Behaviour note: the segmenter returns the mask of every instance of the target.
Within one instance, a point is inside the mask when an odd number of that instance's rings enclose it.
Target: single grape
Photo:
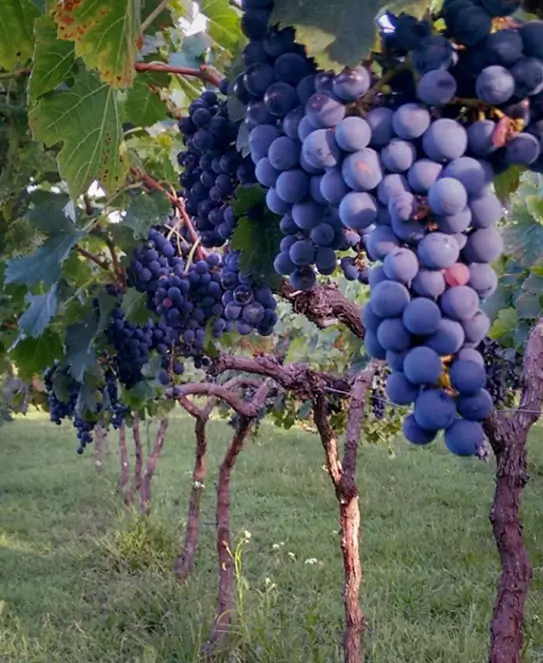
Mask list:
[[[306,197],[309,192],[309,177],[305,171],[299,169],[285,171],[280,174],[275,184],[275,189],[278,197],[287,203],[296,203],[300,202]]]
[[[417,253],[422,265],[431,269],[446,269],[456,262],[459,256],[459,249],[457,244],[451,236],[438,232],[434,232],[425,236],[418,245]]]
[[[478,455],[484,444],[484,432],[481,424],[463,419],[457,419],[445,432],[445,443],[449,451],[459,456],[469,456]]]
[[[403,361],[403,369],[405,374],[409,381],[416,385],[437,385],[443,371],[442,363],[438,354],[430,348],[422,346],[418,346],[408,351]]]
[[[331,97],[324,93],[317,92],[309,98],[306,104],[306,113],[309,119],[315,126],[324,127],[334,127],[338,125],[345,116],[345,106]]]
[[[470,269],[465,264],[457,262],[452,265],[444,271],[444,276],[446,284],[451,287],[460,286],[465,286],[470,279]]]
[[[379,226],[372,230],[372,231],[369,235],[366,247],[368,251],[375,260],[383,259],[387,254],[399,246],[399,241],[392,229],[388,226]],[[370,284],[373,288],[373,285],[370,278]]]
[[[387,318],[381,323],[377,331],[377,338],[380,344],[385,350],[399,352],[407,349],[411,343],[411,336],[404,326],[401,318]]]
[[[442,233],[451,234],[461,233],[469,227],[472,221],[472,213],[468,205],[462,210],[458,214],[438,216],[435,219],[438,228]]]
[[[399,137],[405,140],[412,140],[421,137],[426,131],[430,125],[431,119],[428,110],[416,103],[408,103],[401,106],[395,112],[392,118],[392,125],[395,132]]]
[[[423,136],[423,148],[427,156],[431,159],[438,162],[447,161],[459,158],[465,153],[467,146],[467,135],[466,131],[459,123],[454,120],[446,118],[442,118],[433,122]]]
[[[428,298],[422,297],[418,297],[411,300],[403,312],[403,323],[408,331],[417,336],[423,336],[432,334],[437,330],[441,319],[441,312],[437,304]]]
[[[407,174],[408,183],[415,193],[426,194],[432,185],[440,176],[443,169],[443,165],[429,159],[419,159],[413,163]]]
[[[443,294],[446,288],[443,272],[431,269],[421,269],[413,281],[412,287],[416,294],[423,297],[436,298]]]
[[[482,310],[478,310],[473,317],[467,320],[463,320],[462,323],[465,335],[465,342],[477,345],[486,337],[490,329],[491,325],[490,319],[488,317]]]
[[[371,304],[375,313],[381,317],[386,318],[391,318],[400,316],[410,300],[409,292],[406,287],[399,283],[387,280],[376,285],[371,294]]]
[[[483,389],[470,396],[459,396],[457,399],[457,406],[458,412],[464,419],[472,421],[482,421],[487,418],[492,414],[494,407],[491,396],[487,390]]]
[[[410,443],[417,445],[425,445],[431,443],[435,438],[437,434],[437,431],[430,431],[419,426],[413,414],[409,414],[404,419],[402,428],[404,436]]]
[[[369,111],[364,118],[371,130],[370,147],[378,149],[389,143],[393,136],[393,119],[394,111],[386,107],[378,107]]]
[[[500,233],[495,228],[484,228],[486,229],[477,230],[469,235],[465,248],[463,250],[463,254],[468,262],[492,262],[500,256],[503,250],[503,240]]]
[[[342,200],[339,207],[339,214],[341,221],[345,227],[356,229],[366,228],[373,224],[377,217],[377,203],[375,199],[371,194],[363,192],[349,192]]]
[[[543,91],[543,63],[539,60],[535,58],[524,57],[519,60],[513,65],[509,71],[513,78],[515,83],[514,94],[519,99],[523,99],[528,96],[532,95],[536,95]]]
[[[335,132],[335,139],[340,148],[349,152],[354,152],[363,149],[369,145],[372,133],[371,128],[367,121],[361,117],[351,116],[342,120],[337,126]]]
[[[498,277],[494,269],[488,263],[471,263],[469,266],[469,278],[468,285],[476,291],[480,298],[484,298],[489,297],[497,289],[498,281]]]
[[[394,251],[389,253],[385,258],[383,264],[383,269],[385,274],[390,280],[397,281],[408,285],[415,277],[419,270],[419,265],[417,257],[415,253],[409,249],[405,248],[399,248]]]
[[[492,65],[483,69],[477,78],[476,83],[476,92],[478,97],[483,101],[492,105],[498,105],[506,102],[514,95],[516,82],[512,73],[504,67],[499,65]]]
[[[473,198],[469,201],[468,205],[471,211],[472,219],[471,226],[476,229],[482,229],[492,227],[499,221],[503,214],[503,207],[497,196],[493,192],[489,192],[478,198]]]
[[[441,308],[444,314],[450,319],[459,321],[468,320],[474,316],[478,309],[479,305],[479,297],[475,290],[466,285],[449,288],[443,295],[440,302]]]
[[[430,188],[428,194],[428,203],[432,212],[438,215],[453,215],[458,214],[464,210],[468,201],[468,195],[464,186],[459,180],[452,177],[443,177],[435,182]]]
[[[403,373],[399,372],[394,372],[388,376],[386,384],[386,394],[392,403],[402,406],[407,406],[414,402],[417,397],[419,390],[417,386],[409,382]]]
[[[356,191],[370,191],[377,187],[383,177],[383,173],[380,160],[378,155],[372,148],[366,148],[347,156],[343,162],[341,170],[344,180],[350,188]]]
[[[427,338],[425,345],[433,349],[441,356],[446,356],[456,353],[463,345],[465,338],[465,334],[462,325],[458,322],[446,318],[442,318],[439,323],[438,328],[432,335]]]
[[[390,143],[381,150],[381,157],[383,165],[387,170],[393,173],[401,173],[407,171],[413,164],[416,158],[416,150],[413,143],[399,139],[392,139]]]
[[[432,70],[423,75],[417,85],[417,95],[420,100],[425,103],[432,106],[439,106],[448,104],[456,94],[457,86],[455,79],[449,72],[440,70]]]
[[[456,413],[455,400],[441,389],[428,389],[420,393],[415,402],[414,415],[417,424],[426,430],[435,431],[442,429],[447,429],[454,421]]]
[[[302,154],[305,159],[310,165],[319,170],[336,166],[340,160],[340,152],[335,139],[334,132],[328,129],[318,129],[309,134],[303,142],[302,149]]]
[[[370,75],[367,69],[363,66],[359,66],[354,68],[346,68],[336,76],[334,77],[332,85],[333,92],[341,99],[348,101],[355,101],[369,90],[371,82]]]

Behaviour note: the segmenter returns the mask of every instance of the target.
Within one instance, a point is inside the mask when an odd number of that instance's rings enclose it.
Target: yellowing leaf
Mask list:
[[[0,0],[0,66],[9,69],[13,69],[32,55],[34,43],[33,24],[35,19],[39,16],[39,12],[31,0]]]
[[[76,55],[83,58],[89,69],[98,69],[102,78],[111,86],[121,88],[130,86],[134,77],[134,63],[141,39],[141,0],[61,0],[57,2],[51,2],[51,12],[58,25],[58,35],[61,39],[75,42]]]
[[[67,78],[74,64],[74,51],[73,44],[62,41],[57,38],[57,31],[56,24],[50,16],[42,16],[35,23],[36,44],[34,56],[34,62],[29,83],[29,92],[31,101],[54,89]]]
[[[76,80],[72,88],[54,92],[46,97],[41,98],[39,102],[29,113],[29,121],[35,138],[49,145],[64,143],[57,157],[60,175],[68,182],[70,194],[74,199],[86,191],[92,181],[98,179],[104,188],[110,191],[115,190],[122,182],[127,168],[126,157],[120,152],[123,136],[116,91],[100,81],[97,77],[87,72],[82,72]]]

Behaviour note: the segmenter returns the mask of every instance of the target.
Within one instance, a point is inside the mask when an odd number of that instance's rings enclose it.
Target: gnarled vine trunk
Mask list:
[[[119,443],[120,463],[121,467],[117,485],[117,491],[122,495],[129,481],[129,459],[126,440],[126,424],[123,422],[119,428]]]
[[[159,425],[154,444],[148,456],[146,468],[141,484],[140,493],[140,513],[143,515],[148,515],[150,510],[151,498],[151,483],[155,472],[159,457],[163,447],[168,426],[168,419],[162,419]]]
[[[205,430],[207,419],[198,416],[195,425],[196,447],[195,463],[193,471],[191,492],[189,502],[186,531],[183,547],[174,564],[174,572],[181,581],[187,579],[193,566],[199,538],[200,506],[203,491],[206,472],[206,453],[207,443]]]
[[[522,663],[524,611],[532,574],[532,568],[525,544],[519,515],[522,490],[527,482],[526,449],[526,436],[523,431],[511,430],[511,434],[504,447],[497,455],[497,479],[494,499],[490,514],[490,518],[501,561],[502,570],[492,616],[489,663]]]

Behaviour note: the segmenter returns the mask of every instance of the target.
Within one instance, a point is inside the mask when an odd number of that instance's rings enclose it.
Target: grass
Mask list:
[[[184,418],[172,422],[154,483],[152,520],[147,528],[123,513],[114,492],[118,466],[115,436],[110,437],[112,453],[104,458],[106,470],[101,476],[94,471],[92,452],[77,458],[73,430],[68,426],[59,429],[35,417],[0,428],[0,662],[14,663],[195,663],[212,617],[216,585],[213,519],[214,479],[231,430],[220,421],[210,424],[210,475],[203,505],[202,541],[195,570],[187,586],[178,586],[171,576],[171,560],[182,538],[193,455],[192,423]],[[360,478],[363,518],[364,608],[372,628],[367,640],[366,663],[483,663],[488,640],[488,625],[499,565],[487,517],[493,489],[493,465],[453,458],[439,444],[429,449],[416,449],[399,440],[393,458],[382,448],[363,448],[360,455]],[[299,431],[281,431],[264,424],[260,437],[243,452],[233,478],[232,529],[237,538],[243,606],[227,663],[334,663],[341,660],[342,604],[340,594],[342,572],[337,533],[337,509],[316,436]],[[543,448],[540,430],[531,439],[531,480],[524,496],[523,521],[535,571],[528,611],[526,661],[543,663]],[[248,542],[242,537],[245,530],[252,534]]]

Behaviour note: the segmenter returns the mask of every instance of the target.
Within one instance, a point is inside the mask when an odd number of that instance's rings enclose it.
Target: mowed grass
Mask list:
[[[212,620],[216,586],[214,543],[214,480],[232,429],[219,421],[209,424],[209,477],[203,505],[201,544],[194,573],[185,587],[174,581],[170,564],[183,535],[193,456],[192,420],[182,418],[172,421],[153,487],[153,515],[146,537],[134,517],[124,514],[114,489],[119,464],[114,434],[110,436],[111,453],[104,457],[106,471],[100,475],[94,469],[92,450],[78,458],[73,430],[68,425],[58,428],[37,417],[0,428],[0,662],[7,663],[192,663],[200,660],[198,652]],[[416,449],[399,440],[391,458],[385,448],[361,448],[359,466],[363,520],[364,610],[371,626],[366,641],[366,663],[483,663],[488,641],[488,625],[499,567],[487,515],[494,487],[493,464],[452,458],[439,443],[428,449]],[[232,480],[232,530],[239,545],[240,603],[227,663],[333,663],[341,660],[342,603],[341,598],[342,565],[338,545],[337,505],[324,466],[318,437],[299,431],[280,431],[265,423],[257,440],[249,443],[240,458]],[[526,662],[543,663],[543,436],[540,430],[533,435],[530,446],[531,479],[524,498],[523,521],[535,571],[528,609]],[[242,544],[244,530],[251,533],[250,542]]]

